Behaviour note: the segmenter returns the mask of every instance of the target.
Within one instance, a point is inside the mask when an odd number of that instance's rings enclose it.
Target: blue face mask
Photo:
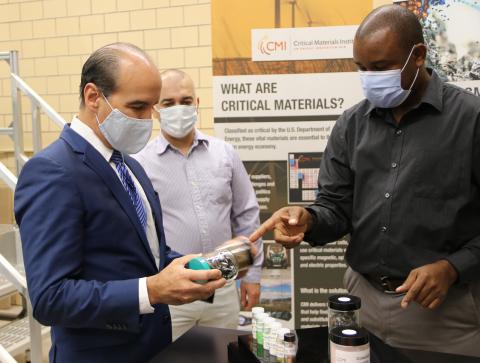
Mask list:
[[[129,154],[134,154],[143,149],[148,142],[152,132],[153,119],[138,119],[130,117],[124,114],[116,108],[114,109],[103,94],[102,95],[112,110],[102,123],[100,125],[97,114],[96,117],[100,131],[113,148],[121,152]]]
[[[408,90],[404,90],[401,85],[401,74],[406,66],[413,52],[414,46],[413,46],[407,59],[402,69],[398,69],[383,71],[359,71],[363,90],[365,96],[375,107],[384,108],[393,108],[402,104],[408,97],[419,73],[419,68],[418,68],[414,79]]]

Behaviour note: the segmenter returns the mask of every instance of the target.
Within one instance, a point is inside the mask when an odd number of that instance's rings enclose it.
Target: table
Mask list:
[[[259,362],[247,348],[250,337],[249,332],[205,327],[194,327],[151,360],[150,363],[163,363],[167,362],[186,363],[254,363]],[[479,358],[432,352],[394,348],[387,345],[374,335],[370,334],[371,358],[371,363],[480,363]],[[299,348],[296,359],[296,363],[328,363],[327,336],[327,327],[318,327],[320,328],[302,329],[297,330]]]

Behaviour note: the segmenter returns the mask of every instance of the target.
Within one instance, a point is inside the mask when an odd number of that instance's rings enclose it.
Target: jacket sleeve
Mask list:
[[[15,195],[15,216],[20,229],[29,295],[32,303],[34,317],[43,325],[54,325],[71,328],[89,328],[112,329],[112,325],[121,324],[122,329],[136,332],[140,330],[141,318],[139,314],[138,287],[138,279],[101,282],[93,280],[84,280],[80,278],[83,265],[83,249],[84,213],[83,202],[72,178],[63,166],[50,158],[36,156],[25,165],[19,178]]]

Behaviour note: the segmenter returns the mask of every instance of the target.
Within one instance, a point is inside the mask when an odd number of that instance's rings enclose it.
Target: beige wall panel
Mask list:
[[[165,8],[157,9],[156,11],[157,27],[164,28],[180,26],[184,25],[183,11],[183,7],[173,7],[169,8]]]
[[[144,48],[144,32],[142,31],[133,31],[131,32],[124,32],[118,33],[118,41],[131,43],[141,48]]]
[[[158,51],[157,64],[160,70],[163,70],[171,68],[181,68],[185,66],[185,50],[180,48],[178,49],[163,49]]]
[[[43,18],[43,10],[42,1],[37,1],[33,2],[29,2],[20,4],[20,15],[22,20],[30,20],[39,19]]]
[[[3,4],[5,5],[0,5],[0,23],[6,22],[17,21],[21,20],[20,13],[20,6],[17,4]]]
[[[67,54],[68,54],[69,50],[68,43],[68,37],[59,37],[55,38],[49,38],[45,39],[45,56],[61,56]]]
[[[203,47],[187,48],[185,55],[186,67],[203,67],[207,66],[211,67],[212,61],[211,56],[212,58],[211,47],[209,46],[201,46]]]
[[[143,8],[146,9],[162,7],[169,7],[170,5],[170,0],[143,0]]]
[[[142,7],[142,1],[138,0],[117,0],[117,11],[128,11],[132,10],[141,9]]]
[[[45,18],[58,18],[67,16],[67,9],[66,0],[44,0],[43,2],[42,0],[43,6],[43,13]]]
[[[176,48],[177,47],[194,47],[198,45],[198,26],[192,26],[190,27],[184,27],[174,28],[171,30],[172,42],[172,47]]]
[[[92,12],[93,14],[106,13],[111,13],[116,11],[117,10],[116,5],[116,0],[94,0],[92,3]]]
[[[46,19],[44,20],[39,20],[33,21],[33,37],[36,38],[43,38],[52,37],[56,35],[55,19]]]
[[[151,10],[140,10],[138,11],[132,11],[130,14],[131,30],[137,30],[152,29],[156,28],[156,13]]]
[[[130,17],[128,12],[123,12],[119,13],[105,14],[105,32],[114,32],[130,30]]]
[[[79,18],[77,17],[67,17],[65,18],[55,19],[56,23],[56,28],[57,36],[61,36],[76,35],[79,33]]]
[[[110,44],[118,41],[118,37],[117,33],[109,33],[105,34],[93,35],[93,49],[97,49],[108,44]],[[78,73],[82,72],[79,68]],[[83,60],[82,64],[82,66],[84,62]]]
[[[58,68],[57,63],[58,59],[55,57],[48,57],[44,58],[36,58],[35,61],[35,74],[40,76],[44,76],[57,75],[58,73]]]
[[[171,48],[171,42],[170,29],[160,29],[158,30],[149,30],[145,31],[145,49],[154,49]]]
[[[194,25],[207,24],[211,24],[211,8],[210,4],[201,4],[203,5],[187,6],[184,7],[184,17],[185,25]]]
[[[91,1],[89,0],[67,0],[67,12],[68,16],[88,15],[91,14]],[[102,0],[94,0],[97,1],[104,1]]]
[[[32,21],[21,21],[23,22],[18,22],[10,23],[10,36],[12,40],[25,39],[31,39],[33,36],[33,26]]]
[[[210,92],[211,92],[213,76],[212,75],[212,69],[208,67],[204,67],[206,68],[200,68],[199,73],[200,73],[200,77],[199,86],[205,88],[210,88]]]
[[[104,15],[92,15],[88,16],[81,16],[80,19],[80,33],[82,34],[86,34],[103,33],[105,30],[105,26]]]

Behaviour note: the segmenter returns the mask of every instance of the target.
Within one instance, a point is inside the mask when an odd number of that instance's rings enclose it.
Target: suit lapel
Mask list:
[[[128,194],[125,190],[114,170],[99,152],[94,149],[91,145],[69,128],[62,131],[62,138],[71,144],[78,153],[81,146],[84,155],[83,162],[99,175],[102,179],[131,221],[141,240],[146,252],[155,268],[158,270],[147,239],[145,231],[141,225],[133,204]],[[85,144],[83,146],[81,141]],[[68,141],[74,141],[72,143]]]

